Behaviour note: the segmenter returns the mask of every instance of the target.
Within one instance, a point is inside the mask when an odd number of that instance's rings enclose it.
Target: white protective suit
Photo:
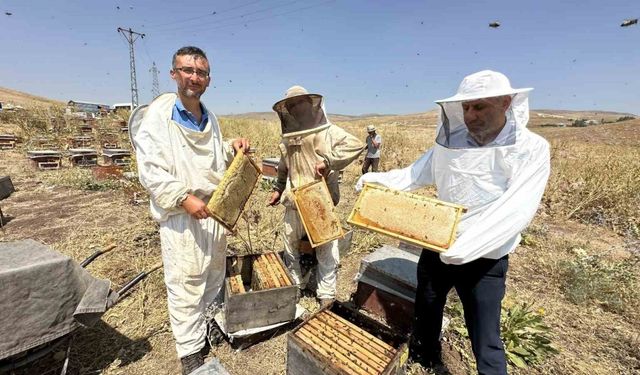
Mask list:
[[[188,192],[207,202],[219,183],[233,155],[229,144],[223,143],[219,125],[214,114],[208,111],[209,120],[203,132],[187,129],[171,119],[177,95],[169,92],[158,97],[149,105],[134,140],[140,181],[149,192],[151,197],[150,207],[152,216],[160,225],[160,236],[171,326],[175,337],[178,354],[181,358],[198,351],[204,346],[206,334],[205,310],[214,300],[221,289],[225,274],[225,263],[226,241],[224,228],[211,218],[200,220],[194,219],[179,205]]]
[[[326,116],[322,96],[314,94],[307,95],[313,103],[317,123],[310,129],[302,130],[285,108],[282,101],[275,104],[274,109],[280,117],[284,137],[280,145],[281,156],[275,190],[281,192],[281,202],[286,208],[284,220],[284,233],[283,240],[285,249],[284,257],[295,283],[304,288],[301,275],[299,247],[300,241],[306,233],[292,198],[290,189],[304,185],[318,179],[315,174],[315,164],[324,161],[328,172],[325,179],[334,203],[338,203],[340,195],[338,181],[339,171],[345,168],[359,156],[365,146],[360,140],[329,121]],[[316,247],[316,256],[318,263],[316,294],[319,299],[335,298],[337,282],[337,267],[339,262],[338,239]],[[294,132],[287,131],[295,128]]]
[[[393,189],[409,191],[431,184],[436,184],[439,199],[462,205],[468,208],[459,225],[457,239],[449,250],[439,256],[445,264],[464,264],[479,258],[498,259],[514,250],[520,241],[520,234],[534,217],[543,194],[550,171],[549,145],[543,138],[526,129],[529,117],[527,88],[512,95],[512,103],[507,112],[507,123],[495,141],[482,147],[468,148],[454,148],[450,146],[450,139],[467,133],[461,102],[456,100],[460,95],[452,97],[453,101],[446,100],[438,102],[441,108],[436,144],[414,163],[403,169],[380,173],[368,173],[361,177],[356,186],[356,190],[360,190],[365,182],[377,183]]]

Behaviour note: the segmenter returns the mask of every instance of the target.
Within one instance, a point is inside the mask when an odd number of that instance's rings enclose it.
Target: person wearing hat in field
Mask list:
[[[380,135],[376,133],[376,129],[374,125],[367,125],[367,131],[368,135],[366,139],[367,149],[367,153],[364,159],[362,170],[362,175],[368,172],[370,166],[372,172],[378,172],[378,168],[380,159],[380,148],[382,143],[382,139]]]
[[[383,173],[369,173],[362,176],[356,184],[356,189],[362,189],[364,182],[381,184],[390,188],[407,191],[431,184],[436,184],[439,199],[462,205],[468,209],[459,223],[457,239],[447,251],[440,254],[423,249],[418,264],[414,324],[410,352],[415,360],[429,367],[442,367],[440,336],[444,308],[448,292],[454,287],[463,305],[465,320],[479,374],[506,374],[506,358],[500,335],[501,302],[504,296],[509,254],[515,250],[521,238],[520,234],[534,217],[544,191],[550,172],[550,155],[548,142],[526,128],[529,118],[528,92],[532,89],[513,89],[506,75],[486,70],[465,77],[454,96],[435,102],[441,107],[435,145],[408,167]]]
[[[326,182],[334,204],[338,204],[340,197],[338,181],[339,172],[357,159],[366,146],[355,137],[329,121],[324,108],[323,97],[317,94],[311,94],[302,86],[293,86],[286,91],[285,98],[275,103],[273,109],[278,115],[281,123],[282,139],[279,145],[281,156],[278,167],[278,176],[268,205],[275,205],[280,202],[285,206],[284,229],[283,241],[285,249],[284,258],[295,282],[302,290],[307,286],[303,283],[299,261],[300,257],[299,249],[300,241],[305,235],[305,231],[292,197],[290,190],[323,178]],[[316,247],[316,256],[318,263],[317,272],[316,295],[321,306],[327,305],[335,299],[337,282],[337,267],[339,262],[338,239]]]

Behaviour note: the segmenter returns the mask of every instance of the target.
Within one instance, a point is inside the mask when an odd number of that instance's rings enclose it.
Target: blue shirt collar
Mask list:
[[[203,131],[207,124],[208,120],[208,111],[202,102],[200,102],[201,109],[202,113],[202,117],[200,123],[198,123],[194,115],[185,108],[179,97],[176,98],[175,107],[172,116],[172,120],[176,121],[181,125],[189,129]]]

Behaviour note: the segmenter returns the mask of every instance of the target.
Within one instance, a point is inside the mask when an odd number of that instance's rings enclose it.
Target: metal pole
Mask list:
[[[155,63],[154,61],[150,70],[152,73],[152,97],[154,98],[158,96],[159,94],[158,70]]]
[[[131,28],[127,29],[121,28],[120,27],[116,30],[123,35],[129,44],[130,59],[131,87],[132,108],[136,108],[138,105],[138,95],[136,75],[135,66],[134,47],[134,43],[138,37],[144,38],[145,34],[134,32]]]

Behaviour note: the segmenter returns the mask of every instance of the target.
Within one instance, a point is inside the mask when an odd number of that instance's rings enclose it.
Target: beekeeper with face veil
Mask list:
[[[504,295],[508,256],[518,245],[521,231],[525,229],[534,216],[544,191],[550,171],[549,145],[543,138],[529,131],[526,127],[529,118],[528,93],[531,89],[513,89],[506,75],[486,70],[465,77],[454,96],[436,102],[441,108],[435,145],[414,163],[406,168],[382,173],[364,174],[355,186],[359,191],[365,182],[376,183],[395,189],[409,191],[430,184],[436,184],[439,199],[462,205],[469,209],[460,222],[456,241],[449,250],[441,254],[423,250],[418,265],[418,279],[413,338],[411,344],[411,356],[428,367],[441,367],[439,336],[447,293],[454,286],[463,304],[465,318],[479,374],[506,374],[506,363],[504,350],[500,337],[500,321],[501,301]]]
[[[281,122],[282,140],[279,146],[281,153],[278,169],[278,176],[269,204],[274,205],[280,202],[285,206],[284,231],[285,261],[296,283],[302,289],[306,288],[301,279],[299,246],[305,232],[289,190],[325,177],[334,205],[338,204],[340,197],[338,182],[339,172],[355,160],[364,149],[365,145],[352,135],[330,122],[327,118],[323,103],[323,97],[316,94],[309,94],[306,89],[300,86],[293,86],[286,91],[285,98],[274,104],[273,109],[278,115]],[[334,240],[316,248],[316,255],[318,262],[316,294],[320,304],[325,306],[335,299],[337,280],[337,267],[339,262],[338,241]]]

